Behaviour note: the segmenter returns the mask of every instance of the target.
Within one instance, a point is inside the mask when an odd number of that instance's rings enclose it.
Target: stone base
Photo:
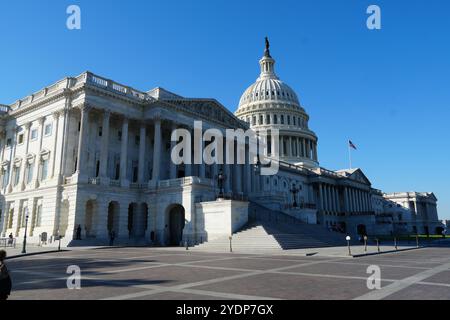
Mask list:
[[[198,203],[196,204],[197,232],[202,237],[202,241],[207,241],[224,236],[229,236],[238,231],[248,223],[248,211],[249,203],[245,201],[226,200],[220,199],[216,201]]]

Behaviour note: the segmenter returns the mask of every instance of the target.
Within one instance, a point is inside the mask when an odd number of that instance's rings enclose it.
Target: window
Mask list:
[[[2,186],[5,187],[7,186],[9,178],[9,172],[7,168],[3,171],[2,182]]]
[[[52,125],[51,123],[46,125],[45,124],[44,131],[44,135],[46,136],[50,136],[52,133]]]
[[[12,142],[11,138],[8,138],[6,142],[6,146],[9,147],[11,146]]]
[[[98,159],[96,162],[96,177],[99,177],[100,161]]]
[[[139,145],[140,141],[140,137],[141,136],[137,135],[135,137],[135,144],[138,145]],[[170,148],[170,143],[169,146]]]
[[[119,130],[118,133],[118,140],[121,141],[122,139],[122,131]]]
[[[8,227],[8,229],[11,229],[13,226],[14,209],[15,208],[11,208],[9,212]]]
[[[270,115],[266,115],[266,123],[269,124],[270,124]]]
[[[49,161],[50,160],[46,159],[42,161],[41,170],[42,168],[41,175],[41,181],[43,181],[47,179],[48,175],[48,165]]]
[[[32,129],[31,132],[31,139],[32,141],[37,140],[38,136],[38,129],[36,128],[34,129]]]
[[[288,114],[287,119],[287,124],[290,125],[290,117]]]
[[[19,184],[20,174],[20,167],[15,167],[14,170],[14,178],[13,185],[16,186]]]
[[[277,124],[278,122],[277,115],[274,115],[274,124]]]
[[[263,117],[264,116],[260,115],[259,123],[260,125],[264,124]]]
[[[102,135],[102,129],[104,129],[100,126],[99,128],[98,126],[98,136],[101,137]]]
[[[27,207],[23,207],[22,209],[21,216],[21,226],[22,228],[25,227],[26,221]]]
[[[284,115],[281,115],[280,118],[280,123],[283,124],[284,124]]]
[[[27,170],[26,179],[27,184],[30,184],[32,182],[33,176],[33,169],[34,167],[32,163],[28,163],[27,166],[26,172]]]
[[[35,225],[36,227],[40,227],[41,226],[42,216],[42,204],[38,204],[36,210],[36,216]]]
[[[18,144],[23,144],[24,140],[24,134],[19,134],[18,137]]]

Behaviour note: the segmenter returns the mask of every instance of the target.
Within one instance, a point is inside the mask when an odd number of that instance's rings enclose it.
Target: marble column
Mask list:
[[[282,136],[280,136],[280,156],[284,156],[285,155],[284,144],[284,137]]]
[[[27,156],[29,152],[29,146],[30,134],[31,130],[30,129],[32,125],[32,122],[30,122],[25,125],[25,136],[24,134],[25,140],[25,152],[24,157],[22,161],[23,165],[23,169],[21,171],[21,175],[20,179],[21,183],[21,191],[25,190],[26,184],[26,173],[25,171],[27,170],[28,164]]]
[[[351,208],[351,212],[356,212],[355,199],[354,194],[354,190],[355,189],[351,188],[350,187],[349,192]]]
[[[99,175],[101,182],[105,184],[109,184],[109,180],[107,176],[108,158],[109,146],[109,141],[110,121],[110,117],[111,113],[107,110],[103,113],[102,130],[101,144],[100,153],[100,162]]]
[[[82,159],[85,163],[87,162],[86,157],[87,159],[86,151],[80,143],[87,140],[88,128],[87,129],[88,123],[88,117],[89,115],[87,107],[83,107],[81,110],[81,123],[79,139],[78,150],[78,155],[77,159]],[[39,185],[41,163],[41,159],[39,153],[35,161],[34,178],[34,186],[37,188]],[[39,151],[43,150],[42,149],[44,130],[45,117],[39,118],[39,131],[40,129],[39,138]],[[82,174],[86,174],[83,166],[78,160],[77,165],[77,171],[78,175]],[[13,175],[11,173],[10,177]],[[84,131],[83,129],[84,124]]]
[[[58,140],[60,113],[58,111],[53,113],[53,120],[54,118],[52,132],[53,139],[52,160],[50,163],[51,167],[51,169],[49,170],[51,178],[53,179],[55,175],[56,159]],[[28,141],[28,136],[29,132],[27,132],[26,140],[27,139]]]
[[[121,147],[120,166],[120,184],[125,187],[129,186],[129,183],[127,171],[128,147],[128,137],[129,119],[125,117],[123,120],[122,129]]]
[[[325,210],[324,205],[325,201],[324,200],[324,195],[323,184],[319,184],[319,193],[320,203],[319,201],[320,205],[320,210],[323,211]]]
[[[314,160],[317,161],[318,161],[318,156],[317,147],[317,143],[314,143]]]
[[[139,150],[138,171],[138,183],[142,185],[145,181],[145,165],[146,143],[146,138],[147,134],[146,123],[142,122],[140,126],[139,145]]]
[[[77,173],[85,175],[86,174],[85,170],[87,163],[87,143],[89,131],[89,110],[86,106],[81,108],[81,112],[80,129],[78,145],[77,166]],[[42,126],[44,120],[40,120],[41,137],[44,129]]]
[[[176,179],[177,177],[177,166],[170,158],[170,179]],[[171,148],[170,149],[170,155],[177,143],[176,141],[171,141],[170,144]],[[171,126],[171,134],[177,129],[177,125],[174,121]]]
[[[288,138],[288,147],[287,154],[288,152],[288,157],[292,157],[293,155],[292,142],[292,138],[290,135]]]
[[[335,191],[336,197],[336,210],[337,212],[341,212],[342,211],[341,206],[339,194],[339,188],[336,187]]]
[[[201,153],[202,155],[200,161],[201,159],[201,163],[199,165],[199,177],[201,178],[205,178],[206,176],[206,167],[205,162],[203,158],[203,151],[205,147],[205,143],[203,139],[202,140],[198,142],[200,143],[202,152]]]
[[[347,214],[350,210],[349,208],[348,193],[348,188],[346,187],[344,187],[344,210]]]
[[[305,140],[306,146],[306,156],[309,160],[311,158],[310,155],[311,155],[310,144],[310,140],[308,139]]]
[[[249,145],[246,145],[246,155],[244,167],[245,177],[245,191],[247,194],[248,195],[251,193],[252,189],[252,172],[250,162],[250,152]]]
[[[307,154],[306,153],[306,139],[304,138],[302,138],[302,157],[306,158]]]
[[[157,118],[154,119],[154,138],[153,159],[153,169],[152,180],[156,182],[159,181],[160,177],[160,170],[161,148],[162,139],[161,126],[161,119],[157,117]]]
[[[236,163],[238,162],[236,160],[234,166],[234,176],[235,192],[237,193],[241,193],[242,191],[242,165]]]

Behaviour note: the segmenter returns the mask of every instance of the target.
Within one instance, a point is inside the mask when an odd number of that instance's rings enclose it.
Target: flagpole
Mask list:
[[[350,170],[352,169],[352,165],[351,150],[350,143],[348,143],[349,161],[350,168]]]

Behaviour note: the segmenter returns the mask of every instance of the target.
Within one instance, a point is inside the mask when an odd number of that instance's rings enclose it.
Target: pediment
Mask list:
[[[362,171],[361,169],[356,169],[355,171],[348,176],[348,178],[358,182],[361,183],[368,185],[372,185],[370,181]]]

